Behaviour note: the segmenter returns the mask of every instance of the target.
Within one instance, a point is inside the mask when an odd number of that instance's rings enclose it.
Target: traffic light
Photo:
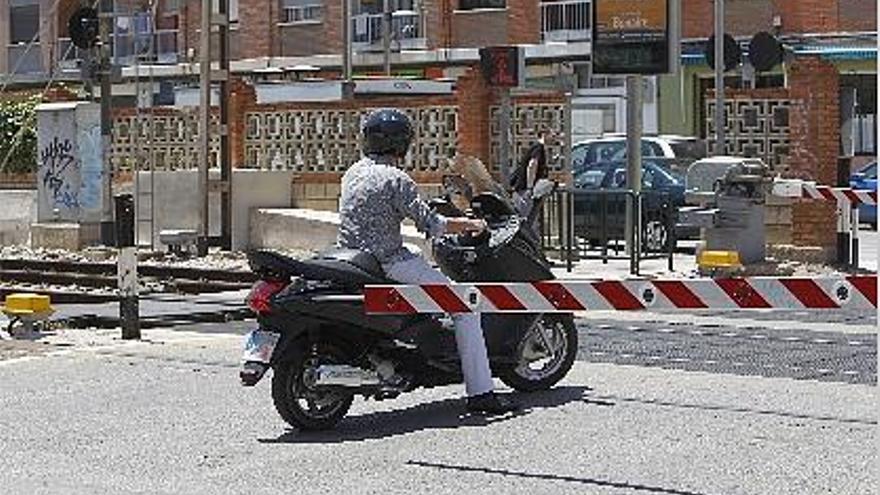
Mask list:
[[[761,72],[768,71],[783,61],[783,48],[780,42],[772,35],[766,32],[758,32],[752,39],[749,46],[749,51],[748,58],[755,70]]]
[[[729,71],[735,69],[740,63],[742,59],[742,55],[739,45],[731,35],[725,33],[724,38],[724,71]],[[715,36],[711,35],[707,41],[704,52],[708,64],[713,70],[715,67],[715,52],[714,48],[715,40]]]
[[[479,53],[481,70],[489,85],[497,87],[513,88],[522,85],[525,78],[525,66],[523,49],[516,46],[496,46],[480,48]]]
[[[95,46],[99,35],[99,25],[98,14],[95,9],[88,7],[82,7],[75,11],[69,19],[68,24],[69,35],[73,44],[80,49],[89,49]]]

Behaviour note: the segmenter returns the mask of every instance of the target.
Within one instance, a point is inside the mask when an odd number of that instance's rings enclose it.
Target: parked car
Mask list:
[[[622,239],[625,221],[625,195],[620,193],[626,186],[626,162],[620,161],[595,163],[581,169],[574,177],[574,185],[577,191],[593,191],[598,194],[576,193],[574,201],[575,223],[576,229],[586,233],[591,244],[598,244],[601,238]],[[668,225],[677,223],[677,209],[684,205],[685,189],[684,182],[654,160],[643,160],[642,178],[644,243],[652,251],[661,251],[667,249],[669,237]],[[679,228],[676,224],[676,238],[689,237],[694,233]]]
[[[656,164],[668,169],[676,176],[682,176],[691,163],[707,156],[706,141],[691,137],[671,135],[643,136],[642,141],[642,156]],[[572,170],[575,175],[597,163],[622,161],[626,160],[626,136],[614,134],[600,138],[582,141],[572,146]]]
[[[877,169],[878,165],[876,161],[863,167],[851,175],[850,180],[850,187],[854,189],[878,191],[877,178]],[[860,205],[859,210],[859,217],[861,222],[868,223],[876,227],[877,225],[877,205]]]

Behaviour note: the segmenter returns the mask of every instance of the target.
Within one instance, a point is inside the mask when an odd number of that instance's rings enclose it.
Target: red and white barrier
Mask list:
[[[783,197],[789,197],[835,201],[839,204],[844,204],[849,207],[855,208],[862,204],[871,205],[877,205],[877,191],[852,189],[843,187],[832,187],[801,180],[777,179],[773,187],[773,195]]]
[[[465,313],[542,313],[593,310],[628,310],[669,309],[688,310],[711,309],[877,309],[877,276],[851,276],[820,278],[773,278],[769,277],[685,280],[557,281],[526,283],[493,283],[430,285],[385,285],[367,286],[364,291],[365,310],[369,314]]]

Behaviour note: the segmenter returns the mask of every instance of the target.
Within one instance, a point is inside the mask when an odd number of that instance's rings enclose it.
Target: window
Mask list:
[[[39,10],[39,4],[23,4],[17,5],[11,1],[9,24],[10,38],[10,44],[28,43],[36,36],[38,42],[39,23],[40,19]]]
[[[323,18],[323,4],[316,0],[282,0],[282,23],[288,23],[292,24],[299,23],[314,23],[321,22]]]
[[[227,6],[229,13],[229,21],[234,23],[239,21],[239,0],[227,0]],[[219,0],[212,0],[212,13],[219,13]]]
[[[459,9],[462,10],[484,9],[497,8],[506,8],[506,0],[459,0]]]

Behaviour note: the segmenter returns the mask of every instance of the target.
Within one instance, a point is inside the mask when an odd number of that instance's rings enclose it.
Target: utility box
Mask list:
[[[695,203],[700,206],[681,211],[681,222],[702,228],[706,251],[736,251],[742,263],[747,264],[765,261],[766,251],[765,204],[772,185],[772,178],[767,167],[760,160],[727,158],[723,160],[705,159],[714,162],[707,166],[702,160],[693,164],[688,174],[689,183],[702,183],[703,187],[696,187],[688,192],[688,202]],[[711,183],[711,192],[704,189]]]
[[[100,104],[88,102],[62,102],[37,105],[37,176],[38,196],[37,221],[41,223],[50,222],[69,222],[96,225],[100,223],[103,204],[103,151],[100,120]]]

